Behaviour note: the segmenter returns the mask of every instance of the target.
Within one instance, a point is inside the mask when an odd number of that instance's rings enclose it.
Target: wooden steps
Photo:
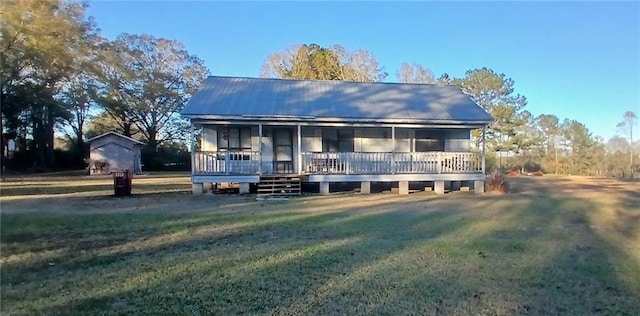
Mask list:
[[[301,179],[299,175],[291,174],[275,174],[273,175],[263,175],[260,177],[260,181],[257,188],[257,195],[260,197],[276,197],[299,196],[301,193]]]

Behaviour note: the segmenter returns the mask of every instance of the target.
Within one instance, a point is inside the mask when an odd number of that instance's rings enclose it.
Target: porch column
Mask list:
[[[319,185],[319,190],[321,195],[328,195],[329,193],[329,182],[320,182]]]
[[[474,183],[474,193],[479,194],[483,194],[485,191],[485,185],[484,181],[480,180],[475,180]]]
[[[482,137],[482,174],[485,174],[486,172],[486,168],[485,170],[486,164],[486,139],[485,134],[486,130],[486,126],[483,126]]]
[[[391,167],[391,173],[394,174],[396,173],[395,158],[396,145],[395,134],[395,126],[393,126],[391,127],[392,131],[392,148]]]
[[[204,192],[204,187],[203,183],[192,183],[192,191],[193,195],[202,195]]]
[[[250,183],[246,183],[242,182],[240,183],[239,184],[239,194],[249,194],[250,192]]]
[[[258,171],[261,176],[262,174],[262,160],[263,162],[262,153],[262,144],[263,130],[263,126],[260,122],[260,124],[258,124],[259,141],[258,152],[259,158],[259,162]]]
[[[399,187],[398,194],[403,195],[408,195],[409,193],[409,181],[399,181],[398,185]]]
[[[434,192],[437,194],[444,194],[445,188],[444,181],[442,180],[438,180],[434,181]]]
[[[302,174],[302,170],[301,151],[301,126],[299,123],[297,126],[297,159],[296,157],[297,163],[297,172],[298,174]]]
[[[361,188],[360,192],[363,194],[370,194],[371,190],[371,182],[369,181],[362,181],[361,184]]]
[[[195,139],[194,127],[193,122],[190,122],[190,127],[189,142],[191,154],[191,178],[193,184],[193,176],[195,173],[195,167],[196,169],[195,162],[195,147],[196,149],[195,143]]]

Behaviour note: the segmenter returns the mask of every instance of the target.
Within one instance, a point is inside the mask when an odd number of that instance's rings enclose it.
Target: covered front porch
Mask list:
[[[262,177],[277,175],[297,175],[301,181],[320,183],[320,193],[329,193],[329,182],[362,182],[362,192],[368,193],[367,186],[373,181],[399,183],[401,194],[410,181],[435,181],[433,189],[439,192],[445,181],[482,181],[484,177],[484,155],[482,151],[470,151],[469,145],[471,128],[466,126],[410,126],[334,125],[290,124],[279,122],[266,122],[253,125],[215,122],[203,122],[195,126],[199,136],[192,148],[192,176],[194,184],[233,182],[240,183],[242,193],[248,192],[248,183],[260,183]]]

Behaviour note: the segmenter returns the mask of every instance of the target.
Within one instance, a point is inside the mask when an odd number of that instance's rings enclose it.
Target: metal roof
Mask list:
[[[88,141],[85,142],[90,143],[98,139],[111,135],[113,135],[127,140],[140,145],[145,145],[145,143],[118,133],[113,131],[110,131],[96,136],[87,140]]]
[[[453,86],[425,84],[370,83],[339,81],[224,77],[212,76],[207,78],[182,111],[182,116],[193,119],[221,119],[230,118],[252,120],[266,120],[270,118],[285,118],[295,121],[331,120],[336,121],[371,121],[485,125],[494,119],[459,89]]]

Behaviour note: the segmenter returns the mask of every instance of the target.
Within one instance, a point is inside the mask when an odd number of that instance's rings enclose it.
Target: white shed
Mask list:
[[[141,150],[144,143],[134,139],[112,131],[97,136],[92,138],[87,141],[90,145],[90,154],[89,159],[88,174],[108,174],[113,170],[129,170],[137,174],[141,174]]]

